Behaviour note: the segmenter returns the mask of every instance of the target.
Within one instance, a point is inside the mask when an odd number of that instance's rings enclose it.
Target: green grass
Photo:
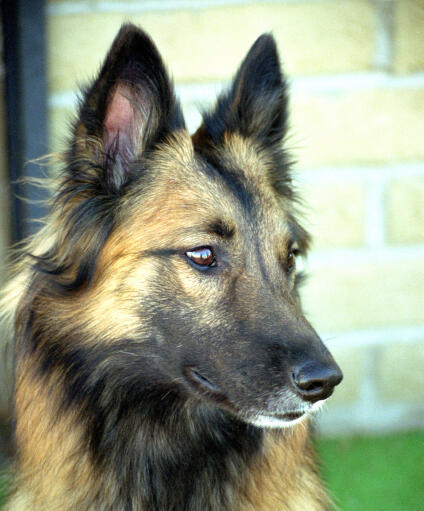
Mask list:
[[[321,439],[317,441],[317,448],[322,461],[323,473],[335,501],[341,511],[424,511],[424,432],[413,432],[404,434],[379,437],[363,437],[332,439]],[[0,475],[0,509],[6,485],[7,478]]]
[[[341,511],[424,511],[424,432],[412,432],[404,434],[379,437],[365,437],[330,439],[320,439],[317,443],[318,451],[321,457],[324,477],[327,482],[334,500]]]
[[[8,479],[7,475],[4,474],[0,472],[0,509],[1,509],[4,502],[5,495],[7,486]]]

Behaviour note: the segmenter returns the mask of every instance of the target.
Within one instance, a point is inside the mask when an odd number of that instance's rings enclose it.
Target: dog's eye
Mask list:
[[[297,251],[295,250],[291,250],[288,255],[287,257],[286,266],[287,273],[291,273],[293,270],[295,266],[296,262],[296,255]]]
[[[216,261],[214,253],[210,247],[200,247],[186,252],[185,254],[188,259],[196,265],[202,267],[212,267],[216,265]]]

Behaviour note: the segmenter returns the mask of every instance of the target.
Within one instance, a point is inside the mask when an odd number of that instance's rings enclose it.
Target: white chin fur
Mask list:
[[[320,409],[325,401],[318,401],[303,411],[306,412],[300,417],[296,419],[292,420],[286,420],[270,415],[261,414],[249,420],[250,423],[258,427],[265,428],[290,428],[302,422],[306,419],[312,414]]]
[[[297,419],[291,421],[287,420],[280,419],[274,416],[259,415],[249,421],[254,425],[258,427],[265,428],[289,428],[303,421],[307,416],[307,414],[305,414]]]

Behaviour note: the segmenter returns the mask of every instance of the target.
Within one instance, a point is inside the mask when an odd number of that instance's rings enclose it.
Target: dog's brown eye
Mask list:
[[[203,267],[211,267],[216,265],[215,255],[210,247],[200,247],[186,252],[185,254],[188,258],[191,261],[197,265]]]
[[[296,257],[295,253],[292,249],[288,255],[286,263],[286,268],[288,273],[290,273],[293,269],[295,267]]]

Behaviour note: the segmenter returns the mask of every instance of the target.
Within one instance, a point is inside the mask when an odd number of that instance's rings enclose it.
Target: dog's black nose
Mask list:
[[[343,375],[339,367],[334,363],[327,365],[314,362],[309,362],[295,367],[292,374],[292,378],[294,386],[298,394],[306,401],[314,402],[328,398],[333,393],[334,387],[342,381]]]

